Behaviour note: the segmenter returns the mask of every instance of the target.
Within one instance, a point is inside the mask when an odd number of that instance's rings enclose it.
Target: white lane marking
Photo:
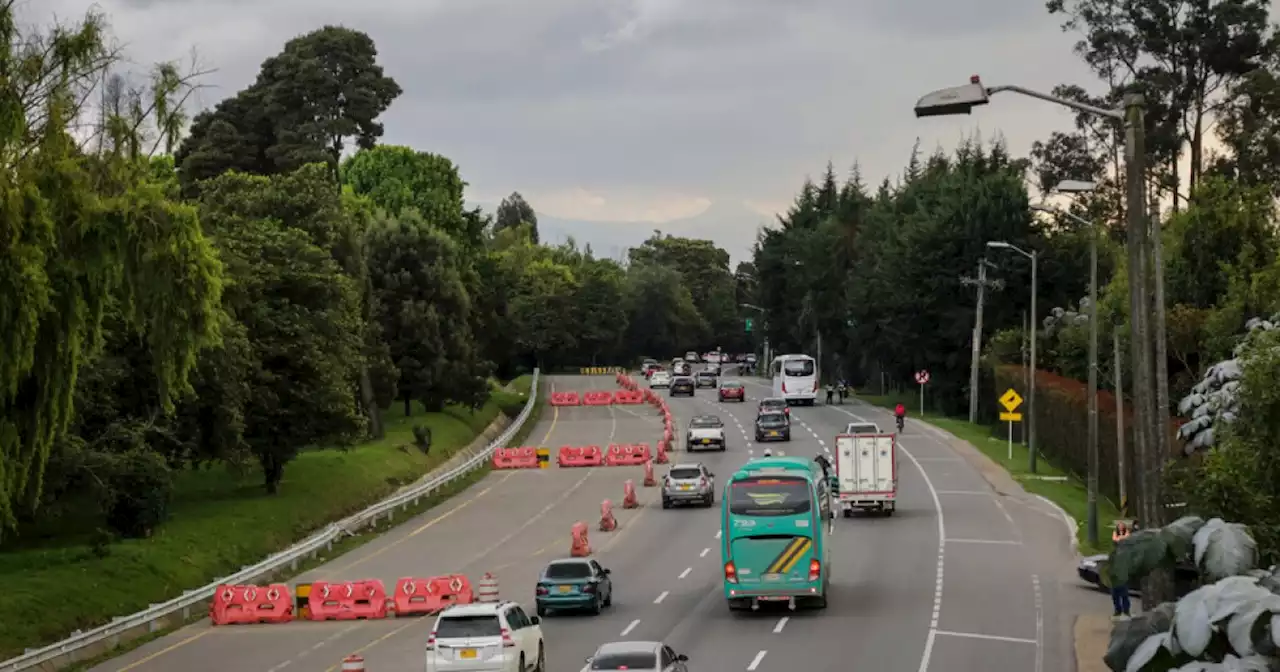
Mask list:
[[[930,663],[934,642],[939,632],[938,625],[943,594],[946,538],[945,527],[945,519],[938,493],[922,464],[906,447],[899,443],[898,448],[910,461],[920,474],[932,499],[937,517],[937,534],[938,542],[937,563],[934,598],[930,627],[926,637],[918,672],[927,672]],[[841,412],[862,422],[869,422],[868,420],[842,408],[836,408]]]
[[[641,621],[637,619],[630,622],[628,626],[621,631],[620,636],[625,637],[630,633],[639,625]]]
[[[1047,498],[1040,495],[1036,495],[1037,498],[1053,509],[1058,511],[1067,529],[1067,533],[1070,541],[1072,551],[1076,553],[1078,546],[1078,538],[1077,534],[1079,525],[1063,508]]]
[[[913,461],[924,462],[961,462],[962,458],[950,457],[921,457],[919,458],[913,458]]]
[[[700,558],[704,557],[709,553],[710,549],[711,548],[705,548],[700,552],[699,556]]]
[[[652,602],[655,604],[661,604],[665,598],[669,595],[669,591],[664,591]]]
[[[1032,579],[1034,594],[1034,598],[1036,614],[1036,645],[1035,672],[1042,672],[1043,668],[1044,637],[1043,634],[1043,605],[1041,587],[1038,576],[1033,574]]]
[[[939,495],[974,495],[987,496],[991,494],[990,492],[976,491],[950,490],[941,490],[937,491]]]
[[[993,493],[992,496],[992,500],[999,509],[1009,524],[1010,528],[1014,531],[1015,535],[1021,538],[1021,534],[1019,529],[1011,515],[998,496]]]
[[[277,672],[289,666],[293,661],[291,660],[286,660],[284,662],[269,669],[268,672]]]
[[[1021,541],[1011,540],[996,540],[948,538],[944,541],[947,544],[964,543],[969,544],[984,544],[1007,545],[1021,545]]]
[[[722,530],[717,530],[715,537],[716,539],[720,539],[722,534]]]
[[[789,622],[789,617],[785,616],[778,621],[773,630],[774,633],[781,633],[785,626]]]
[[[935,634],[939,636],[946,636],[962,638],[978,639],[1014,643],[1029,644],[1033,645],[1037,643],[1035,639],[1020,638],[973,633],[958,632],[954,631],[934,630]]]
[[[693,568],[689,567],[684,570],[678,577],[680,579],[684,579],[691,573],[692,569]]]
[[[755,656],[751,662],[746,668],[748,672],[751,672],[757,669],[760,663],[763,659],[767,653],[767,650],[760,650]]]

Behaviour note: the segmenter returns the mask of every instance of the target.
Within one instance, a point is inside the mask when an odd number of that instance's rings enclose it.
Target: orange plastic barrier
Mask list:
[[[215,592],[214,599],[210,607],[210,617],[213,625],[221,625],[255,623],[279,623],[293,620],[293,602],[288,585],[277,583],[265,586],[249,585],[220,585]]]
[[[336,620],[381,619],[387,617],[388,599],[383,582],[371,579],[346,582],[331,582],[319,581],[313,582],[308,601],[310,620],[317,621]]]
[[[602,406],[611,405],[613,396],[609,391],[589,391],[584,394],[582,398],[582,404],[590,406]]]
[[[522,447],[518,448],[501,448],[495,449],[493,457],[493,467],[497,469],[515,469],[538,468],[537,448],[532,447]]]
[[[641,465],[650,459],[650,447],[646,444],[625,445],[613,444],[609,446],[608,453],[605,457],[605,465],[610,466],[628,466]]]
[[[579,447],[567,446],[560,447],[557,454],[557,462],[560,467],[592,467],[601,466],[603,459],[603,455],[599,446],[580,446]]]
[[[643,403],[643,393],[636,391],[619,390],[613,394],[613,403],[623,405],[631,405]]]
[[[634,444],[629,447],[629,452],[632,464],[641,465],[645,462],[651,460],[651,450],[649,444],[646,443],[642,444]]]
[[[398,580],[393,600],[396,617],[411,615],[433,614],[453,604],[471,604],[475,597],[469,580],[464,575],[445,575],[432,577],[405,577]]]
[[[579,395],[575,392],[559,392],[550,394],[550,402],[552,406],[576,406],[580,404],[580,400]]]

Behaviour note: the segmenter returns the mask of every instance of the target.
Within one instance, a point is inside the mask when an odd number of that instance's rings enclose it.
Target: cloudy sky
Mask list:
[[[204,64],[217,68],[200,103],[208,107],[251,82],[262,60],[278,51],[286,39],[330,23],[364,30],[376,40],[384,67],[406,90],[385,115],[386,141],[444,154],[459,164],[473,202],[492,205],[514,189],[522,192],[542,216],[544,240],[574,235],[608,254],[656,229],[714,239],[740,260],[747,254],[758,227],[787,205],[805,176],[819,174],[829,159],[843,172],[857,160],[870,183],[900,172],[917,137],[925,149],[953,147],[965,134],[1003,135],[1014,153],[1025,153],[1031,142],[1072,123],[1068,112],[1007,93],[972,117],[916,120],[910,110],[918,97],[929,90],[962,83],[977,72],[988,84],[1013,83],[1046,90],[1064,80],[1097,87],[1071,50],[1076,36],[1063,33],[1039,0],[904,0],[857,2],[846,0],[237,0],[98,0],[137,66],[186,57],[194,46]],[[27,0],[23,15],[29,21],[77,17],[91,6],[86,0]]]

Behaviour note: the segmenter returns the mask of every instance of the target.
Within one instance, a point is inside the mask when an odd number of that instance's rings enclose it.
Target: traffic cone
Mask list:
[[[652,461],[646,461],[644,465],[644,476],[643,485],[646,487],[652,487],[656,486],[656,480],[654,476],[653,465]],[[661,444],[659,444],[659,451],[661,451]]]
[[[351,654],[343,660],[341,668],[342,672],[365,672],[364,658],[357,654]]]
[[[486,602],[499,602],[499,597],[498,581],[491,573],[486,572],[478,582],[478,601],[483,603]]]
[[[602,501],[601,510],[601,518],[598,530],[607,532],[617,529],[617,522],[615,517],[612,512],[612,505],[610,500],[606,499]]]
[[[624,484],[624,490],[623,509],[633,509],[639,506],[637,497],[632,479],[627,479]]]
[[[571,530],[572,538],[570,553],[571,557],[585,557],[591,554],[588,537],[587,527],[584,522],[579,521],[574,524]]]

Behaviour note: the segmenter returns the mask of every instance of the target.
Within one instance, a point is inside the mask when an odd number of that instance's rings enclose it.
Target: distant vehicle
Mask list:
[[[789,417],[790,413],[790,408],[786,399],[778,397],[769,397],[761,400],[758,405],[758,414],[775,411],[783,413]]]
[[[652,373],[649,378],[649,386],[651,389],[664,388],[670,388],[672,381],[672,377],[668,372],[659,370]]]
[[[669,395],[673,397],[679,394],[686,394],[689,396],[695,396],[696,383],[692,377],[685,375],[679,375],[672,379],[669,389]]]
[[[689,659],[687,655],[677,653],[670,647],[661,642],[645,641],[609,642],[600,646],[592,656],[586,659],[590,670],[642,672],[689,672],[685,664]]]
[[[757,357],[754,353],[745,355],[744,361],[749,364],[755,364],[757,361]]]
[[[662,505],[665,510],[676,503],[699,503],[706,507],[711,507],[715,501],[715,488],[714,475],[703,463],[681,463],[672,466],[664,479],[662,493]]]
[[[690,422],[686,440],[686,450],[692,452],[697,448],[710,448],[722,451],[726,450],[724,423],[719,417],[711,415],[702,415],[693,417]]]
[[[700,357],[696,351],[689,351],[685,353],[684,359],[686,362],[695,363],[700,361]]]
[[[722,555],[725,597],[731,610],[748,610],[760,602],[785,602],[792,607],[807,606],[826,609],[829,590],[830,549],[826,542],[833,518],[828,480],[819,464],[812,460],[795,457],[765,457],[751,460],[731,476],[725,488],[722,503]]]
[[[603,608],[611,606],[613,588],[609,569],[603,568],[595,559],[581,558],[553,560],[542,572],[536,588],[536,608],[539,616],[546,616],[549,611],[565,609],[578,610],[584,609],[598,615]]]
[[[814,405],[819,385],[815,361],[812,357],[801,354],[781,355],[774,359],[770,369],[773,382],[773,396],[785,398],[790,404]]]
[[[675,375],[682,376],[688,376],[692,375],[692,368],[690,364],[681,360],[673,365],[672,371]]]
[[[659,363],[656,359],[648,358],[643,360],[642,365],[642,371],[648,372],[650,369],[659,365]]]
[[[696,385],[700,388],[704,387],[715,388],[717,385],[717,375],[715,372],[707,371],[701,371],[696,374]]]
[[[789,442],[791,438],[791,430],[789,418],[784,413],[773,411],[758,414],[755,425],[755,438],[758,443],[772,440]]]
[[[849,435],[868,434],[881,434],[882,432],[876,423],[864,422],[852,422],[847,424],[846,428],[844,433]]]
[[[543,634],[540,616],[528,616],[519,604],[509,601],[492,603],[477,603],[447,607],[437,618],[425,646],[426,672],[470,672],[477,669],[492,670],[496,672],[526,672],[531,669],[545,670],[546,666]]]
[[[859,433],[854,435],[842,434],[835,438],[835,463],[838,486],[836,495],[842,506],[844,517],[851,517],[855,510],[872,510],[889,517],[895,512],[898,483],[897,470],[896,438],[893,434],[870,433]]]
[[[724,402],[730,400],[736,400],[740,402],[745,402],[745,387],[742,382],[734,380],[721,381],[718,394],[719,401]]]

